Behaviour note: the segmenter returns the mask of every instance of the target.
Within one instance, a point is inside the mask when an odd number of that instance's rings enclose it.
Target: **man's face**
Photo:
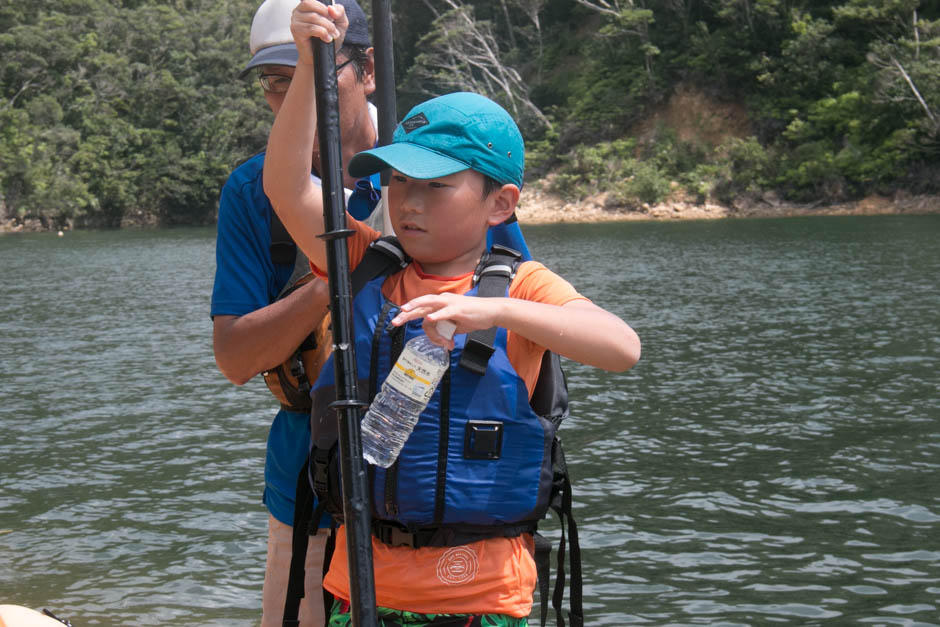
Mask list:
[[[337,70],[337,83],[340,111],[340,125],[341,139],[354,138],[372,135],[359,127],[365,124],[372,125],[368,110],[367,97],[375,91],[375,83],[373,55],[371,47],[367,52],[368,59],[361,81],[352,62],[343,54],[338,55],[336,62]],[[274,89],[264,89],[265,98],[276,116],[286,98],[286,90],[294,74],[295,67],[280,65],[267,65],[262,67],[259,76],[263,84]],[[357,152],[370,148],[372,144],[363,146],[349,146]],[[315,138],[314,153],[319,153],[318,142]]]
[[[279,65],[265,65],[260,67],[259,78],[262,84],[264,96],[276,117],[282,105],[295,70],[293,66]]]
[[[375,138],[373,122],[369,113],[367,97],[375,91],[375,81],[373,55],[371,47],[367,52],[367,60],[361,81],[357,74],[354,62],[343,66],[349,59],[342,53],[337,55],[336,64],[338,68],[342,66],[337,75],[337,83],[340,113],[340,130],[344,156],[343,168],[347,186],[354,185],[354,180],[345,174],[345,160],[357,152],[372,148]],[[319,153],[318,135],[313,145],[315,154]]]

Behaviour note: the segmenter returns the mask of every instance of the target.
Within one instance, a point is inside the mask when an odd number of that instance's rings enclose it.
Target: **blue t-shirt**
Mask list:
[[[244,162],[230,176],[223,188],[220,199],[216,248],[216,271],[211,304],[211,316],[226,315],[243,316],[273,303],[292,274],[293,264],[274,264],[270,254],[272,206],[263,191],[262,178],[264,154],[261,153]],[[282,523],[293,525],[294,504],[298,474],[307,456],[310,437],[309,415],[305,412],[289,412],[282,409],[276,415],[268,435],[263,501],[272,515]]]
[[[262,179],[264,153],[259,153],[242,164],[231,173],[221,192],[217,230],[216,255],[216,272],[211,303],[211,315],[246,315],[274,302],[292,274],[294,264],[274,264],[270,254],[270,228],[273,209],[263,190]],[[276,415],[269,432],[266,456],[263,501],[271,514],[282,523],[292,525],[293,521],[297,478],[308,454],[310,438],[309,414],[280,410]],[[498,243],[520,251],[526,260],[532,260],[517,222],[491,227],[487,244]],[[324,516],[320,526],[330,525],[328,517]],[[379,191],[378,174],[372,183]]]

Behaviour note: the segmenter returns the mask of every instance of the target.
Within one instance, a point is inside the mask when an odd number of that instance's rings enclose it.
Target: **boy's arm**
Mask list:
[[[641,350],[639,337],[623,320],[586,300],[575,300],[560,306],[512,298],[479,298],[453,294],[421,296],[402,306],[402,312],[391,322],[397,326],[414,319],[424,318],[424,330],[432,341],[450,349],[455,345],[436,332],[435,323],[441,320],[450,320],[457,324],[456,333],[466,333],[495,326],[506,328],[551,351],[580,363],[612,371],[626,371],[638,362]]]
[[[312,39],[318,38],[325,42],[336,41],[337,50],[341,45],[348,23],[343,6],[338,4],[327,6],[313,0],[304,0],[293,11],[291,25],[291,31],[298,49],[298,60],[290,87],[277,114],[269,136],[264,167],[264,189],[278,215],[296,243],[316,267],[326,268],[326,251],[324,242],[317,237],[324,231],[322,189],[311,180],[313,146],[317,130]]]

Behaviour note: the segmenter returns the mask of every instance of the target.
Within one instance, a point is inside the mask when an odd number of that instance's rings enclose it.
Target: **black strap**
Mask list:
[[[537,572],[540,600],[540,623],[541,627],[545,627],[547,619],[549,599],[549,588],[550,566],[551,545],[550,541],[540,534],[536,532],[534,535],[535,547],[535,552],[534,556]]]
[[[337,526],[334,520],[330,528],[330,532],[327,538],[324,549],[324,558],[322,568],[322,577],[321,581],[326,578],[335,548],[336,542],[336,534]],[[325,614],[329,618],[334,599],[333,594],[327,589],[321,585]]]
[[[577,528],[572,509],[572,490],[563,449],[560,441],[556,438],[553,444],[552,456],[553,462],[553,496],[551,507],[559,517],[561,533],[556,570],[556,580],[552,598],[552,606],[555,612],[557,627],[565,627],[565,623],[562,604],[566,579],[565,566],[566,549],[570,546],[570,555],[568,561],[570,568],[570,579],[569,588],[570,598],[568,618],[572,627],[583,627],[583,581],[581,565],[581,555]],[[542,597],[543,621],[547,612],[546,601],[547,595]],[[548,587],[547,576],[543,583],[540,571],[540,595],[542,590]],[[566,541],[566,527],[568,534]]]
[[[537,521],[526,521],[514,524],[496,525],[480,525],[462,524],[436,525],[416,528],[377,518],[372,521],[372,535],[389,546],[407,546],[412,548],[435,547],[448,547],[464,545],[486,539],[499,537],[510,538],[526,533],[534,533],[537,526]]]
[[[557,627],[565,627],[565,622],[562,609],[562,603],[566,578],[565,567],[566,540],[565,527],[565,520],[564,516],[560,516],[560,537],[556,567],[556,580],[552,598],[552,605],[555,611]]]
[[[409,264],[411,260],[404,251],[397,239],[392,236],[385,236],[375,240],[370,244],[356,268],[351,274],[351,292],[354,297],[370,281],[404,268]]]
[[[328,467],[330,463],[330,450],[313,447],[313,469],[310,468],[311,456],[307,458],[299,474],[296,489],[292,541],[292,553],[283,618],[283,627],[298,627],[299,606],[304,594],[305,560],[310,533],[315,534],[327,502],[325,496],[328,491]],[[352,294],[356,294],[371,280],[391,273],[408,265],[410,260],[395,237],[383,237],[372,242],[351,276]],[[272,213],[272,232],[271,253],[274,263],[295,263],[295,268],[288,286],[295,282],[302,269],[309,273],[309,264],[302,252],[298,250],[277,215]],[[323,496],[314,511],[314,487]],[[328,545],[330,552],[336,543],[332,533]],[[324,576],[328,568],[329,559],[324,559]],[[283,261],[289,249],[291,256],[289,260]],[[290,242],[291,249],[285,245],[285,239]],[[325,604],[328,593],[324,590]],[[275,254],[283,255],[279,260]]]
[[[385,236],[373,241],[367,249],[362,259],[351,275],[351,288],[353,297],[370,281],[380,276],[384,276],[407,266],[411,260],[394,236]],[[272,213],[270,253],[273,262],[279,264],[294,264],[294,270],[278,296],[279,299],[288,293],[296,282],[311,271],[308,259],[296,245],[276,213]]]
[[[570,553],[569,561],[571,570],[571,578],[569,586],[570,600],[570,608],[569,617],[572,627],[583,627],[584,622],[583,599],[583,582],[581,556],[577,527],[571,507],[571,487],[569,481],[567,487],[568,500],[567,514],[569,529]]]
[[[310,409],[309,398],[310,382],[304,368],[302,352],[316,348],[316,334],[312,333],[306,337],[289,358],[291,373],[297,381],[296,388],[288,379],[282,364],[265,372],[265,379],[270,384],[269,377],[275,376],[287,402],[281,404],[282,409],[294,412],[305,412]],[[300,280],[311,273],[308,259],[296,246],[277,215],[272,212],[270,254],[273,262],[280,264],[294,263],[293,270],[277,296],[277,300],[284,298],[300,285]]]
[[[73,627],[71,622],[67,619],[61,618],[57,616],[49,610],[43,607],[42,613],[47,616],[63,624],[67,627]]]
[[[384,501],[385,515],[394,517],[398,515],[398,489],[399,459],[396,458],[390,467],[388,467],[385,473],[384,484]],[[392,327],[389,332],[391,340],[390,360],[391,364],[395,364],[403,351],[405,343],[405,327],[402,326],[398,327]]]
[[[515,274],[516,269],[522,257],[521,253],[499,244],[494,244],[489,252],[483,256],[474,273],[473,281],[477,288],[477,295],[481,297],[503,297]],[[468,336],[460,358],[459,365],[476,374],[481,375],[485,373],[490,358],[494,351],[494,344],[497,331],[496,327],[471,332]]]
[[[308,477],[309,457],[305,461],[299,474],[296,488],[292,540],[292,553],[282,623],[283,627],[299,627],[299,608],[301,600],[304,596],[305,562],[309,537],[309,527],[313,506],[313,494]]]
[[[282,298],[293,291],[299,280],[311,273],[311,269],[308,259],[303,252],[297,249],[294,254],[294,265],[292,273],[278,295],[278,299]]]
[[[367,397],[370,404],[378,393],[378,372],[380,343],[386,326],[386,321],[390,312],[396,305],[387,299],[380,312],[373,336],[370,355],[370,365],[369,384]]]
[[[271,239],[269,248],[272,261],[277,264],[285,265],[294,263],[297,247],[284,225],[276,213],[272,211],[270,231]]]
[[[550,351],[545,351],[542,358],[539,375],[530,400],[530,405],[537,414],[551,421],[557,430],[569,414],[567,380],[558,355]]]
[[[553,596],[553,606],[555,610],[558,627],[565,627],[561,605],[564,592],[565,575],[564,571],[565,543],[565,532],[566,522],[568,528],[570,547],[569,565],[571,570],[569,587],[570,599],[570,609],[568,617],[572,627],[583,627],[584,620],[583,613],[583,584],[581,566],[581,556],[576,523],[572,511],[572,499],[570,482],[566,473],[564,477],[564,488],[562,494],[562,505],[558,513],[561,521],[561,536],[557,566],[556,584]]]

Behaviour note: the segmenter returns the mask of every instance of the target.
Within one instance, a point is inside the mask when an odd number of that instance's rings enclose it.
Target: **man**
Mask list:
[[[293,273],[294,263],[276,263],[271,256],[271,220],[273,211],[262,187],[263,152],[246,161],[231,174],[221,193],[217,240],[217,268],[211,306],[214,354],[220,371],[237,386],[285,361],[321,322],[329,302],[325,283],[314,279],[283,298],[277,298]],[[308,451],[310,432],[308,412],[280,409],[274,419],[268,437],[263,501],[269,512],[269,536],[263,596],[263,627],[281,624],[290,560],[296,481]],[[373,54],[365,15],[355,0],[337,0],[344,8],[350,24],[343,44],[336,57],[343,164],[355,153],[375,146],[377,136],[374,109],[366,99],[375,90]],[[266,0],[257,11],[252,24],[250,40],[252,57],[241,75],[256,72],[270,109],[277,116],[299,57],[290,32],[291,13],[298,0]],[[306,564],[305,595],[300,610],[301,626],[324,624],[321,583],[325,529],[310,539]],[[319,146],[313,146],[314,179],[319,169]],[[357,181],[346,176],[347,196]]]

